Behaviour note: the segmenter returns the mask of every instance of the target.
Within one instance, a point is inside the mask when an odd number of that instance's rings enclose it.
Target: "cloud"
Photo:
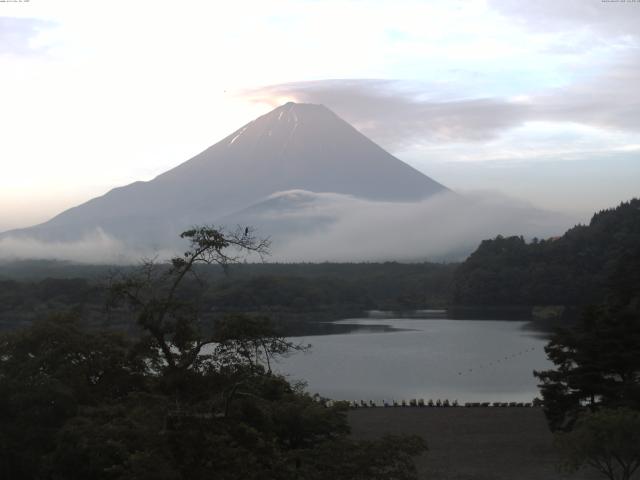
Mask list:
[[[492,238],[499,234],[545,237],[559,235],[575,223],[574,218],[537,209],[525,202],[491,192],[472,193],[463,196],[451,193],[440,194],[419,202],[389,202],[371,201],[334,193],[315,193],[296,190],[276,194],[282,201],[271,204],[276,206],[270,209],[258,209],[259,214],[245,217],[240,220],[258,225],[258,231],[264,231],[272,235],[273,261],[386,261],[459,260],[465,258],[483,239]]]
[[[7,235],[0,238],[0,261],[9,261],[27,259],[49,259],[66,260],[81,263],[101,264],[105,263],[114,264],[126,264],[135,262],[146,255],[141,251],[136,251],[127,247],[119,240],[107,234],[99,228],[76,241],[61,242],[50,242],[28,237]]]
[[[640,83],[640,49],[634,49],[618,53],[608,68],[597,77],[569,87],[543,93],[532,99],[535,115],[538,119],[573,122],[609,129],[630,131],[640,133],[640,91],[637,87]],[[637,8],[640,12],[640,3]]]
[[[44,30],[54,24],[43,20],[31,18],[24,18],[4,17],[0,16],[0,54],[4,54],[27,55],[39,52],[42,49],[34,43],[34,39]]]
[[[487,98],[451,99],[451,92],[443,92],[439,86],[390,80],[370,79],[349,79],[286,83],[243,91],[241,95],[253,102],[279,104],[285,99],[326,105],[365,134],[389,149],[402,149],[418,144],[437,144],[461,142],[485,142],[499,137],[507,131],[520,127],[530,122],[563,122],[591,126],[607,130],[626,131],[640,133],[640,90],[636,87],[640,82],[640,50],[620,51],[609,67],[597,77],[568,86],[511,98]]]
[[[574,0],[537,0],[533,1],[509,0],[489,0],[488,6],[512,18],[532,29],[544,31],[552,31],[565,30],[569,28],[589,30],[593,37],[593,33],[608,36],[619,36],[624,35],[639,36],[638,25],[640,21],[640,4],[630,1]]]
[[[575,222],[573,218],[537,209],[526,203],[499,194],[487,192],[462,195],[450,193],[440,194],[418,202],[387,202],[366,200],[348,195],[295,190],[277,193],[235,217],[226,218],[227,225],[253,225],[261,237],[270,236],[272,240],[272,254],[267,261],[308,262],[335,261],[424,261],[461,260],[476,248],[480,241],[500,234],[545,237],[561,234]],[[152,248],[124,241],[97,229],[76,241],[45,241],[22,235],[11,235],[0,238],[0,261],[27,259],[54,259],[96,264],[132,264],[143,258],[169,259],[186,247],[175,235],[175,242]],[[251,257],[248,261],[260,261],[259,257]],[[168,230],[167,238],[174,238]]]
[[[496,136],[500,131],[519,125],[526,120],[530,106],[519,102],[496,98],[481,98],[454,100],[435,100],[431,98],[442,87],[390,80],[370,79],[346,79],[279,84],[240,93],[252,101],[277,105],[284,98],[292,98],[299,102],[324,104],[361,130],[365,134],[386,146],[403,146],[408,143],[430,141],[440,142],[485,140]]]

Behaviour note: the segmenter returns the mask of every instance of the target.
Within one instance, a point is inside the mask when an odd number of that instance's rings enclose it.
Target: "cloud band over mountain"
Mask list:
[[[478,246],[480,241],[498,235],[523,235],[528,238],[554,236],[563,232],[574,223],[574,219],[535,208],[528,204],[496,193],[485,192],[463,195],[444,193],[419,201],[404,202],[374,201],[337,193],[317,193],[299,190],[276,193],[253,207],[223,219],[229,226],[249,224],[256,227],[258,235],[272,237],[272,251],[267,261],[295,262],[350,261],[420,261],[461,260]],[[176,235],[172,246],[166,245],[162,248],[127,244],[98,229],[75,241],[49,241],[27,237],[7,237],[0,239],[0,261],[29,258],[66,260],[97,263],[132,263],[143,257],[166,259],[181,252],[186,246]]]
[[[379,79],[338,79],[278,84],[241,92],[240,95],[257,102],[270,103],[282,98],[290,98],[296,101],[325,104],[365,133],[388,148],[400,148],[415,143],[441,143],[486,141],[528,122],[560,122],[585,125],[612,131],[640,132],[640,91],[636,88],[640,81],[640,52],[621,52],[607,72],[593,79],[586,79],[570,88],[562,87],[515,97],[494,97],[456,98],[455,93],[444,89],[441,85]]]

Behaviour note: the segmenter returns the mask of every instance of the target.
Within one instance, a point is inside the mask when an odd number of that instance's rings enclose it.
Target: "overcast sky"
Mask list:
[[[454,190],[496,190],[553,210],[584,215],[640,194],[640,2],[587,0],[301,1],[94,1],[33,0],[0,4],[0,231],[44,221],[60,211],[123,184],[150,178],[184,161],[257,116],[288,100],[325,104],[393,154]]]

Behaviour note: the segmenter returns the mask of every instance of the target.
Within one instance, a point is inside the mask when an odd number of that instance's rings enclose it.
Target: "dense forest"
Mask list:
[[[292,331],[298,323],[360,315],[366,310],[405,310],[429,308],[450,308],[450,315],[465,315],[464,306],[475,308],[473,315],[480,315],[479,308],[491,313],[515,318],[535,306],[570,306],[577,312],[585,305],[605,301],[609,282],[624,277],[624,285],[640,285],[640,281],[629,279],[640,272],[640,200],[634,199],[615,208],[596,213],[588,225],[575,226],[560,237],[527,242],[523,237],[499,237],[485,241],[461,264],[418,263],[412,264],[396,263],[242,263],[225,269],[211,265],[196,266],[195,270],[208,286],[203,290],[194,284],[192,290],[204,318],[211,321],[228,313],[247,312],[268,315],[277,323]],[[86,265],[51,261],[21,261],[0,264],[0,330],[28,324],[35,318],[52,311],[71,311],[81,315],[89,325],[120,327],[131,324],[118,311],[105,311],[106,294],[111,279],[135,269],[131,266]]]
[[[556,446],[563,460],[561,467],[570,473],[589,467],[610,480],[631,480],[640,467],[640,243],[638,239],[638,201],[633,201],[614,210],[596,215],[589,228],[591,245],[611,234],[614,240],[602,243],[599,252],[589,258],[602,261],[602,272],[594,277],[601,282],[593,298],[575,297],[591,304],[581,309],[574,322],[565,322],[555,331],[545,349],[548,359],[555,365],[551,369],[533,372],[539,381],[542,403],[550,428],[556,432]]]
[[[549,425],[556,431],[571,468],[594,464],[604,434],[620,466],[607,471],[620,470],[632,474],[640,465],[637,434],[640,397],[640,200],[634,200],[595,215],[588,226],[578,225],[559,238],[526,243],[522,237],[487,239],[462,265],[377,263],[351,264],[234,264],[222,252],[235,242],[246,251],[263,248],[259,240],[244,236],[227,238],[208,228],[186,232],[192,248],[166,265],[149,260],[132,267],[83,266],[53,262],[19,262],[0,266],[0,374],[0,474],[1,478],[102,479],[283,479],[416,479],[413,458],[427,451],[422,438],[407,436],[361,441],[350,438],[345,405],[307,394],[303,385],[292,384],[270,370],[273,358],[306,348],[287,337],[292,322],[329,318],[370,309],[407,309],[456,305],[564,305],[582,307],[576,322],[556,331],[545,350],[555,367],[537,373]]]
[[[292,384],[270,369],[275,357],[304,348],[275,333],[267,318],[236,315],[216,323],[213,329],[203,328],[191,280],[204,287],[194,267],[199,263],[225,265],[230,261],[224,250],[233,245],[243,251],[261,251],[265,244],[248,236],[228,237],[213,229],[200,228],[182,234],[191,240],[191,248],[182,256],[173,258],[169,266],[146,262],[111,279],[108,291],[108,305],[128,311],[139,333],[134,336],[121,332],[88,330],[80,315],[68,313],[44,318],[27,327],[0,334],[0,478],[16,480],[50,479],[55,480],[193,480],[214,478],[227,480],[364,479],[416,479],[413,457],[427,450],[423,439],[414,436],[388,437],[362,442],[350,437],[346,415],[347,405],[308,395],[302,385]],[[72,281],[66,287],[82,286]]]
[[[494,305],[555,305],[578,306],[601,302],[606,299],[609,281],[615,277],[635,275],[634,283],[625,278],[625,284],[630,288],[640,286],[637,277],[640,267],[640,199],[634,199],[615,208],[596,213],[588,225],[575,226],[560,237],[528,242],[522,237],[505,237],[499,236],[492,240],[486,240],[456,269],[453,290],[453,300],[454,304],[483,306]]]
[[[195,269],[207,286],[203,291],[196,280],[191,280],[193,300],[197,302],[204,317],[210,319],[237,312],[268,314],[274,321],[287,325],[302,321],[334,319],[344,316],[360,315],[367,310],[394,310],[442,307],[449,304],[452,278],[456,265],[428,263],[410,264],[386,263],[336,264],[240,264],[228,266],[226,272],[218,266],[202,265]],[[33,319],[52,311],[71,311],[81,314],[85,322],[97,326],[111,326],[120,327],[131,324],[117,311],[106,311],[105,306],[109,283],[113,278],[131,271],[133,267],[96,266],[76,265],[57,262],[32,262],[13,262],[0,267],[0,328],[9,328],[30,323]]]

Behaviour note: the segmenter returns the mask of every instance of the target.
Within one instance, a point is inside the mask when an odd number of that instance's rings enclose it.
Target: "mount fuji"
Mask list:
[[[416,202],[450,190],[391,155],[324,106],[289,102],[254,120],[189,160],[147,182],[137,182],[111,190],[106,194],[64,211],[47,222],[32,227],[3,233],[0,238],[31,239],[42,242],[74,242],[98,232],[127,246],[138,248],[164,248],[175,244],[179,233],[193,225],[228,223],[247,218],[247,211],[254,216],[265,208],[271,212],[276,208],[290,211],[302,202],[305,208],[331,194],[377,202]],[[268,230],[290,227],[281,223],[270,228],[266,217],[258,222]],[[292,228],[298,230],[309,226],[297,219]],[[316,227],[332,220],[322,217],[319,222],[308,220]]]

